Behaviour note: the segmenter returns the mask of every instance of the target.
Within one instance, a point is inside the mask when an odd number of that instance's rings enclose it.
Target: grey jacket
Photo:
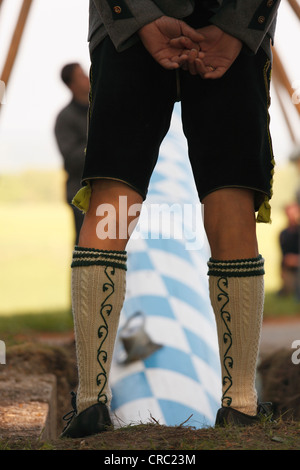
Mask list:
[[[89,29],[88,38],[91,52],[108,34],[118,51],[124,50],[138,41],[137,31],[146,24],[164,15],[182,19],[193,12],[194,0],[90,0]],[[274,36],[277,12],[281,0],[195,0],[203,2],[207,8],[211,9],[214,13],[211,19],[211,23],[219,27],[227,33],[240,39],[248,51],[255,54],[261,46],[271,59],[271,48],[270,41],[274,42]]]
[[[84,105],[72,99],[70,103],[60,111],[56,119],[54,130],[58,147],[62,156],[65,170],[67,174],[66,195],[67,200],[70,204],[74,196],[81,186],[81,180],[84,162],[85,149],[86,145],[87,135],[86,131],[87,127],[87,117],[88,105]]]

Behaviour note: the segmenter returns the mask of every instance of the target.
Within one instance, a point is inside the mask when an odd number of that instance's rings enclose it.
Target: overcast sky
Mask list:
[[[72,61],[80,62],[88,73],[89,59],[87,39],[88,27],[88,0],[33,0],[21,45],[6,92],[6,100],[0,111],[0,172],[20,170],[30,168],[56,168],[62,165],[53,135],[53,127],[56,114],[70,100],[70,94],[59,78],[60,70],[65,63]],[[293,15],[285,0],[282,1],[277,30],[276,44],[292,82],[300,79],[299,45],[300,41],[300,22]],[[0,12],[0,70],[2,70],[12,34],[22,2],[22,0],[4,0]],[[293,147],[275,96],[271,110],[271,122],[274,146],[279,162],[285,160]],[[299,117],[294,112],[300,135]]]

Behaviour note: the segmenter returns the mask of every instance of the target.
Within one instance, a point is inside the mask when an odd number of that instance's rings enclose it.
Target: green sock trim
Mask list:
[[[264,260],[260,254],[257,258],[240,259],[232,260],[216,260],[212,258],[208,261],[208,275],[213,276],[239,277],[258,276],[265,274],[264,267]]]
[[[109,250],[102,250],[94,248],[81,247],[77,245],[75,245],[74,250],[74,252],[78,251],[83,252],[91,252],[107,254],[119,254],[127,256],[127,251]]]
[[[92,265],[110,266],[122,269],[127,270],[127,251],[101,250],[90,248],[83,248],[75,246],[72,259],[71,268],[85,266],[94,266]]]

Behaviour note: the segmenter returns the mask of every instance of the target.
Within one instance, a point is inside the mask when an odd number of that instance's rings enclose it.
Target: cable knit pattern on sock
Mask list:
[[[256,370],[262,322],[264,296],[263,259],[260,257],[254,260],[247,260],[247,276],[245,276],[245,260],[237,260],[230,262],[223,262],[224,267],[218,262],[210,264],[210,271],[216,274],[210,274],[209,280],[210,296],[216,320],[219,343],[220,357],[222,368],[222,406],[229,406],[249,415],[255,415],[257,411],[257,395],[255,384]],[[253,262],[253,270],[250,269]]]
[[[109,375],[119,321],[120,312],[123,305],[125,294],[126,252],[109,252],[78,248],[73,253],[72,274],[72,299],[77,359],[79,383],[77,393],[77,408],[79,412],[98,402],[103,402],[110,406],[111,398],[111,392],[109,384]]]

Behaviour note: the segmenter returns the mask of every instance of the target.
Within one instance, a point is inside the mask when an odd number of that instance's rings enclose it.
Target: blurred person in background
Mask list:
[[[298,203],[295,202],[286,206],[285,211],[288,221],[288,225],[285,229],[281,231],[279,239],[282,257],[281,264],[281,270],[282,286],[279,292],[279,295],[284,296],[293,295],[297,295],[299,289],[298,282],[298,275],[300,263],[299,247],[300,209]]]
[[[83,214],[74,207],[71,203],[74,196],[81,186],[81,182],[84,160],[84,155],[87,137],[87,117],[89,101],[89,79],[79,63],[69,63],[64,66],[61,71],[61,79],[71,92],[72,96],[71,100],[59,113],[56,119],[54,131],[57,143],[64,162],[64,168],[67,174],[66,189],[66,200],[71,207],[73,212],[75,231],[75,244],[77,244],[80,230],[83,220]]]

